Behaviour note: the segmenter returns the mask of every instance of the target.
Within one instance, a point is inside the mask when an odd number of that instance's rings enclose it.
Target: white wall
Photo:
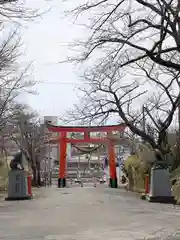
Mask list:
[[[58,121],[58,117],[56,116],[44,116],[44,122],[47,121],[51,121],[53,125],[54,123],[56,125]]]

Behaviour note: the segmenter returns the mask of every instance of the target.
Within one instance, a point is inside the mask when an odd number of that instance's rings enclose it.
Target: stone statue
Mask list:
[[[157,149],[155,149],[155,161],[153,165],[155,166],[153,167],[157,166],[155,167],[166,168],[164,169],[168,168],[168,163],[165,158],[165,156],[163,156],[163,154]]]
[[[14,158],[11,160],[10,165],[11,170],[9,171],[8,176],[8,195],[5,199],[6,201],[21,200],[26,200],[34,198],[31,190],[31,177],[29,174],[29,172],[24,169],[25,164],[23,164],[24,158],[23,160],[24,156],[23,151],[19,151],[19,152],[15,154]]]
[[[13,159],[11,160],[10,165],[11,170],[18,170],[16,169],[20,170],[24,170],[24,167],[22,162],[23,158],[23,154],[21,150],[20,152],[16,153]]]

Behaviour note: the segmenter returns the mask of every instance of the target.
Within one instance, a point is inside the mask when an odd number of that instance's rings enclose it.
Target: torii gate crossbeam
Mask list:
[[[66,159],[67,143],[88,143],[103,144],[107,145],[108,150],[109,162],[109,172],[110,170],[109,186],[113,188],[117,188],[118,186],[117,182],[116,167],[116,158],[115,153],[114,144],[113,140],[109,137],[109,133],[110,134],[114,131],[124,132],[126,125],[123,123],[118,125],[96,126],[80,126],[76,127],[72,126],[59,126],[53,125],[49,122],[45,122],[47,127],[50,132],[58,132],[60,136],[59,137],[59,138],[54,139],[50,139],[51,144],[52,143],[59,143],[60,149],[60,159],[59,170],[58,187],[66,187]],[[67,137],[67,132],[83,132],[84,134],[84,138],[82,139],[72,139]],[[107,133],[107,137],[99,138],[91,138],[90,135],[91,132],[103,132]]]

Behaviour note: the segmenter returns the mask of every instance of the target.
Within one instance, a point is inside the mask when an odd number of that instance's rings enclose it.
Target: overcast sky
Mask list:
[[[58,116],[62,115],[66,109],[72,107],[73,102],[77,101],[76,92],[76,85],[79,81],[78,75],[70,64],[58,64],[58,62],[66,57],[68,53],[68,49],[66,44],[84,33],[82,29],[74,25],[70,20],[61,18],[61,13],[66,5],[62,1],[56,0],[47,1],[42,0],[28,1],[31,7],[41,8],[41,11],[46,10],[51,7],[51,11],[44,15],[42,19],[38,19],[35,23],[28,23],[28,28],[23,30],[24,45],[26,50],[26,53],[24,57],[25,61],[34,61],[33,68],[34,68],[33,75],[36,80],[42,82],[35,87],[40,94],[37,96],[24,96],[24,100],[35,109],[38,110],[41,116],[47,115],[49,116],[53,115]]]
[[[33,68],[34,66],[33,74],[34,78],[40,83],[35,87],[40,94],[36,96],[30,95],[23,95],[23,100],[33,108],[36,109],[41,116],[62,116],[65,111],[73,106],[73,103],[77,102],[77,84],[80,84],[80,80],[78,76],[78,72],[69,63],[63,64],[58,64],[59,61],[66,58],[69,52],[68,48],[66,45],[74,39],[87,37],[87,33],[85,29],[74,24],[68,18],[62,18],[62,12],[66,9],[72,8],[80,2],[84,0],[69,0],[65,1],[61,0],[26,0],[29,7],[34,8],[39,8],[42,12],[47,10],[48,8],[52,8],[49,12],[43,15],[41,19],[35,19],[37,21],[26,24],[28,28],[22,29],[24,44],[24,48],[27,50],[22,60],[27,63],[33,60]],[[113,118],[113,123],[115,123],[117,119]]]

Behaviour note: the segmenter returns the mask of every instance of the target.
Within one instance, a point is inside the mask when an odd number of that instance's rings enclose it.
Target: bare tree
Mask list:
[[[126,124],[133,133],[139,136],[148,143],[155,149],[159,149],[164,154],[168,152],[169,150],[167,138],[167,129],[171,124],[180,99],[180,92],[178,74],[174,71],[170,71],[166,68],[161,68],[153,62],[145,61],[138,63],[128,72],[124,72],[116,64],[108,62],[93,69],[84,73],[83,80],[85,87],[80,89],[83,91],[84,96],[81,100],[81,104],[77,104],[73,110],[68,112],[68,118],[72,120],[74,119],[91,124],[91,122],[95,121],[102,124],[105,120],[115,118],[116,116]],[[142,107],[145,108],[146,125],[142,127],[143,116]]]
[[[18,63],[18,58],[20,57],[21,51],[20,53],[21,39],[17,31],[14,31],[5,38],[0,44],[0,131],[4,127],[8,120],[9,115],[13,114],[16,99],[22,92],[33,93],[32,88],[35,83],[35,81],[31,79],[30,64],[26,67],[20,67]]]
[[[87,1],[68,12],[73,13],[77,19],[82,17],[83,25],[89,29],[88,39],[84,41],[76,41],[74,45],[75,47],[80,46],[84,53],[78,58],[70,58],[67,60],[87,60],[95,52],[103,51],[104,54],[100,57],[102,62],[105,58],[117,63],[121,67],[126,66],[147,58],[160,65],[180,71],[180,65],[178,60],[180,55],[180,18],[179,14],[180,10],[180,4],[179,0],[121,0],[117,1],[99,0]]]
[[[10,139],[11,139],[17,144],[19,148],[25,155],[33,171],[33,183],[40,186],[40,181],[41,183],[40,176],[40,163],[42,155],[42,151],[46,150],[45,149],[44,140],[44,129],[40,124],[36,114],[28,110],[27,106],[19,106],[14,113],[12,121],[14,125],[13,131],[10,132]]]
[[[42,12],[40,13],[38,9],[34,9],[28,8],[26,3],[25,1],[15,0],[0,0],[0,25],[4,25],[2,24],[5,23],[10,22],[10,23],[14,22],[20,24],[20,21],[18,20],[34,20],[34,18],[39,17],[43,14]]]
[[[10,112],[12,113],[14,109],[14,101],[19,95],[22,91],[32,92],[32,86],[36,83],[31,77],[30,70],[31,63],[24,67],[18,60],[22,53],[21,51],[22,40],[20,34],[20,30],[15,23],[20,23],[21,20],[32,20],[44,13],[39,13],[37,9],[31,9],[27,7],[26,1],[14,0],[0,0],[0,129],[4,124],[9,116]]]
[[[24,92],[33,93],[32,88],[36,82],[31,78],[30,68],[30,64],[26,67],[18,65],[18,60],[21,54],[20,50],[21,44],[21,39],[18,30],[16,30],[8,34],[3,35],[2,33],[2,38],[0,42],[0,131],[1,151],[5,153],[5,155],[9,155],[8,149],[6,149],[7,142],[9,141],[9,134],[11,134],[12,128],[12,124],[11,120],[14,114],[16,109],[20,106],[17,102],[17,97]],[[4,30],[1,32],[4,33]]]
[[[85,72],[84,80],[87,86],[83,89],[84,95],[83,101],[84,106],[76,106],[76,113],[72,112],[69,114],[78,120],[78,117],[84,121],[95,121],[102,122],[110,116],[119,116],[127,125],[133,133],[140,136],[154,148],[158,148],[163,153],[167,152],[167,130],[171,123],[179,102],[179,80],[180,66],[179,62],[180,56],[180,2],[177,0],[123,0],[115,1],[101,0],[95,1],[86,1],[68,12],[73,13],[76,19],[80,19],[80,24],[84,25],[89,31],[87,39],[83,40],[75,41],[72,45],[76,51],[78,50],[82,53],[77,56],[69,57],[67,61],[74,61],[78,62],[87,61],[90,70]],[[145,128],[142,128],[142,121],[145,116],[146,122]],[[141,109],[144,105],[144,117]]]
[[[31,76],[31,63],[25,66],[18,60],[21,55],[21,46],[22,44],[19,27],[23,21],[32,20],[37,17],[43,15],[36,9],[32,9],[28,8],[24,1],[14,0],[0,0],[0,140],[1,144],[0,146],[1,152],[5,152],[6,155],[9,155],[8,148],[9,141],[15,141],[19,148],[24,151],[28,160],[31,164],[32,168],[34,167],[35,171],[39,166],[38,156],[39,146],[38,139],[40,132],[39,125],[34,122],[31,125],[28,121],[28,126],[26,126],[25,122],[17,121],[17,110],[21,112],[23,116],[30,117],[21,105],[17,103],[17,98],[22,92],[33,93],[32,88],[35,83]],[[35,178],[40,175],[39,174],[34,174]],[[16,124],[13,122],[16,116]],[[36,139],[37,141],[35,146]]]

